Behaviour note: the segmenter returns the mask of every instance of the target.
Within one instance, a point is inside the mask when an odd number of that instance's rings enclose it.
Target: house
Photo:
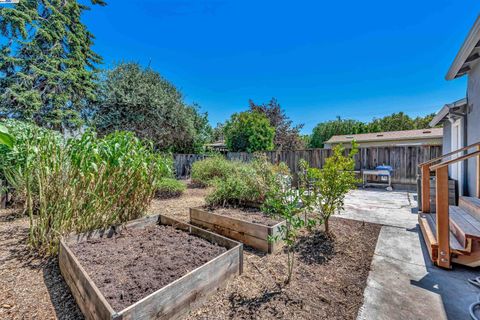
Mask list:
[[[369,147],[382,147],[405,146],[434,145],[442,146],[443,132],[443,128],[430,128],[428,129],[412,130],[371,133],[344,135],[335,135],[325,142],[324,148],[329,149],[333,148],[336,145],[341,143],[348,147],[354,139],[357,142],[360,148]]]
[[[225,141],[221,140],[213,143],[203,145],[207,151],[224,152],[227,152],[228,150]]]
[[[446,268],[452,268],[452,262],[472,267],[480,267],[480,15],[468,34],[449,69],[446,76],[447,81],[466,76],[467,78],[466,98],[447,104],[441,108],[431,122],[431,127],[443,123],[443,156],[421,164],[421,192],[420,211],[418,219],[428,253],[432,261],[438,266]],[[457,184],[457,196],[453,197],[455,203],[451,203],[452,191],[449,187],[451,181]]]
[[[457,149],[473,144],[480,141],[480,27],[480,16],[479,16],[468,34],[448,71],[446,77],[447,80],[453,80],[467,75],[467,94],[466,98],[444,106],[437,114],[430,125],[435,125],[443,121],[444,125],[444,134],[443,153],[446,154]],[[458,181],[459,191],[460,195],[476,195],[478,182],[476,179],[477,173],[476,158],[471,158],[463,163],[461,162],[451,165],[449,171],[450,177]]]

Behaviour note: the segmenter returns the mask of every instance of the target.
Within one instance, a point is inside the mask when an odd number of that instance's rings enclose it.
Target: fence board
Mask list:
[[[418,171],[417,166],[421,163],[440,156],[442,152],[442,146],[397,146],[393,147],[378,147],[360,148],[358,153],[355,157],[355,170],[372,169],[379,165],[389,165],[393,167],[392,183],[397,184],[416,184],[416,180]],[[296,175],[299,160],[304,159],[309,162],[311,167],[322,168],[327,158],[332,155],[332,150],[328,149],[305,149],[307,150],[285,151],[269,151],[264,153],[268,160],[273,163],[278,163],[282,162],[286,163],[292,172]],[[185,178],[189,177],[193,162],[204,159],[207,155],[183,154],[174,154],[176,172],[178,178]],[[254,154],[243,152],[226,152],[225,157],[230,160],[236,160],[246,162],[250,161],[254,158]]]

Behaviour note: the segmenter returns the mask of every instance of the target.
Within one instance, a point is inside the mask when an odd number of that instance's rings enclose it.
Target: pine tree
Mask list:
[[[79,127],[82,122],[81,113],[85,106],[95,99],[96,65],[101,62],[101,57],[94,53],[91,48],[93,44],[93,36],[81,21],[81,14],[90,7],[79,3],[75,0],[23,0],[14,6],[0,8],[0,33],[6,42],[0,49],[0,116],[32,121],[42,126],[58,130]],[[91,4],[106,5],[102,0],[91,0]]]

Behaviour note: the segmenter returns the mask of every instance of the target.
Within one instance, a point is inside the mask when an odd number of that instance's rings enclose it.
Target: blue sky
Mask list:
[[[139,1],[109,0],[106,7],[96,7],[85,14],[84,21],[95,36],[95,50],[104,57],[104,69],[119,61],[134,61],[152,67],[180,88],[188,102],[198,102],[208,114],[212,125],[225,120],[234,112],[246,110],[249,98],[260,103],[276,97],[295,123],[305,123],[304,133],[309,133],[317,123],[340,116],[365,121],[399,111],[403,111],[414,116],[434,112],[444,104],[463,97],[466,91],[466,79],[447,81],[443,78],[480,10],[480,2],[472,0],[372,1],[291,1],[145,0]]]

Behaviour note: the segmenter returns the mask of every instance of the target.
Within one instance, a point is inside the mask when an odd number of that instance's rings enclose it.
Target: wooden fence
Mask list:
[[[442,149],[440,146],[397,146],[395,147],[378,147],[360,148],[358,153],[355,157],[355,170],[372,169],[379,165],[389,165],[393,167],[392,183],[397,184],[416,184],[418,165],[423,162],[432,159],[441,155]],[[329,149],[306,149],[308,150],[286,151],[276,151],[264,152],[268,160],[273,163],[285,162],[293,173],[297,172],[299,159],[304,159],[308,161],[311,167],[322,168],[325,161],[333,152]],[[198,160],[204,159],[206,155],[175,154],[175,165],[178,178],[184,178],[189,176],[191,169],[191,164]],[[229,152],[225,154],[226,158],[230,160],[249,161],[253,158],[253,154],[244,152]]]

